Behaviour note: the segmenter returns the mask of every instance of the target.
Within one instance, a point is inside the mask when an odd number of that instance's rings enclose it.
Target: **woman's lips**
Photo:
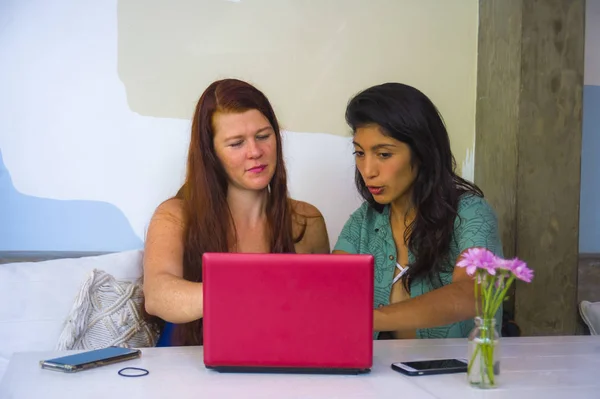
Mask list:
[[[379,195],[383,193],[384,188],[382,187],[369,186],[368,189],[372,195]]]
[[[260,165],[249,169],[248,171],[252,173],[256,173],[256,174],[260,173],[266,169],[266,165]]]

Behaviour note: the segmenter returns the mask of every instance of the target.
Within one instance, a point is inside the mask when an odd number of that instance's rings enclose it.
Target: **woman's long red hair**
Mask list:
[[[185,183],[177,195],[182,200],[185,218],[183,271],[185,279],[194,282],[202,282],[202,255],[206,252],[229,252],[236,240],[231,215],[227,201],[228,178],[216,154],[213,143],[214,134],[213,115],[217,112],[239,113],[249,110],[258,110],[267,118],[275,132],[276,141],[277,161],[275,171],[269,187],[270,193],[266,209],[271,253],[295,253],[294,245],[301,237],[293,238],[292,207],[288,196],[286,171],[283,158],[280,128],[271,104],[263,93],[248,83],[234,79],[225,79],[213,83],[204,91],[197,104],[193,118]],[[174,337],[176,345],[202,345],[202,320],[198,320],[176,326]]]

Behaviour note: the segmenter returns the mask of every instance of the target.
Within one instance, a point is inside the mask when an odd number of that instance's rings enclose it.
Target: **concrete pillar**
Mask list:
[[[517,283],[513,298],[507,306],[508,311],[514,310],[516,321],[522,329],[523,335],[548,335],[575,334],[577,326],[577,282],[580,174],[585,0],[480,0],[475,169],[475,180],[497,212],[506,256],[517,256],[528,262],[536,273],[532,284]]]

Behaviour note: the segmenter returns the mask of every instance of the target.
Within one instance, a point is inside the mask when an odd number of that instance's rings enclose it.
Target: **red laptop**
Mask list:
[[[204,362],[206,367],[220,371],[255,372],[361,373],[370,371],[373,359],[373,321],[374,261],[372,255],[341,255],[207,253],[203,255],[204,335]]]

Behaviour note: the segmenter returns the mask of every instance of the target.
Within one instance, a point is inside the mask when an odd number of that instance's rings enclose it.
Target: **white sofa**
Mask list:
[[[143,253],[140,249],[124,252],[79,258],[50,260],[37,262],[19,262],[0,264],[0,381],[12,353],[22,351],[45,351],[57,348],[59,337],[81,287],[94,269],[102,270],[121,280],[134,281],[142,275],[142,259]]]

